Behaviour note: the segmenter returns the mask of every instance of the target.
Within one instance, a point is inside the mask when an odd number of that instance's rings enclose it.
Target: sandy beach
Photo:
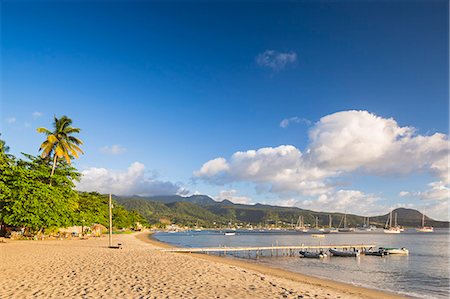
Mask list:
[[[123,249],[107,249],[107,238],[79,240],[29,241],[9,241],[0,244],[0,298],[402,298],[396,295],[315,278],[232,259],[196,254],[186,254],[166,253],[158,250],[165,245],[148,238],[148,232],[130,235],[114,235],[114,243],[123,243]]]

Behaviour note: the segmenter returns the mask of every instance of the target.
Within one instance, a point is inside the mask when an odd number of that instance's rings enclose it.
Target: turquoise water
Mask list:
[[[374,244],[385,247],[407,247],[410,252],[409,256],[390,255],[386,257],[366,256],[361,256],[357,258],[349,258],[329,257],[321,260],[311,259],[301,259],[297,257],[270,257],[270,255],[259,258],[257,262],[266,265],[285,269],[291,271],[377,289],[386,290],[420,298],[450,298],[449,229],[435,229],[435,233],[417,233],[413,229],[400,234],[385,234],[381,231],[377,232],[364,232],[329,234],[324,238],[313,238],[308,234],[285,232],[272,232],[240,231],[234,236],[225,236],[223,232],[215,231],[168,233],[157,233],[155,236],[158,240],[182,247],[251,246],[269,246],[273,244],[286,245],[316,245],[356,243]]]

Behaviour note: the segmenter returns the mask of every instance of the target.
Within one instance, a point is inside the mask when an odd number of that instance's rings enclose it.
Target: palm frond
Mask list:
[[[49,130],[43,127],[39,127],[38,129],[37,127],[37,132],[47,134],[45,135],[49,135],[53,133]]]

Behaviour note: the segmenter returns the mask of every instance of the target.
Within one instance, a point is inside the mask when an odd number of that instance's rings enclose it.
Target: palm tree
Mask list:
[[[6,144],[5,141],[0,139],[0,153],[7,153],[9,152],[9,148]],[[1,132],[0,135],[1,137]]]
[[[58,119],[55,115],[53,125],[54,129],[53,132],[45,128],[41,127],[37,129],[37,132],[46,134],[47,138],[40,146],[39,151],[43,150],[41,157],[44,158],[49,158],[53,155],[53,164],[51,174],[53,176],[57,163],[57,159],[64,157],[67,163],[70,164],[72,156],[78,159],[78,153],[84,153],[78,146],[84,143],[81,140],[70,135],[81,132],[79,128],[75,128],[71,126],[72,120],[65,115]]]

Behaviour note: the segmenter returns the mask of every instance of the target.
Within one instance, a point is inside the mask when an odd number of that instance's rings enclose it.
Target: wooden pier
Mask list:
[[[251,256],[251,252],[257,258],[264,255],[265,252],[267,256],[294,256],[301,250],[305,250],[309,251],[314,250],[324,250],[332,248],[347,250],[362,250],[372,248],[376,248],[376,244],[351,244],[329,245],[306,245],[302,244],[298,245],[281,246],[277,245],[273,246],[247,247],[228,247],[224,246],[216,247],[187,248],[165,248],[160,250],[166,252],[191,253],[207,253],[205,254],[213,253],[226,255],[227,253],[229,254],[248,253],[249,257]]]

